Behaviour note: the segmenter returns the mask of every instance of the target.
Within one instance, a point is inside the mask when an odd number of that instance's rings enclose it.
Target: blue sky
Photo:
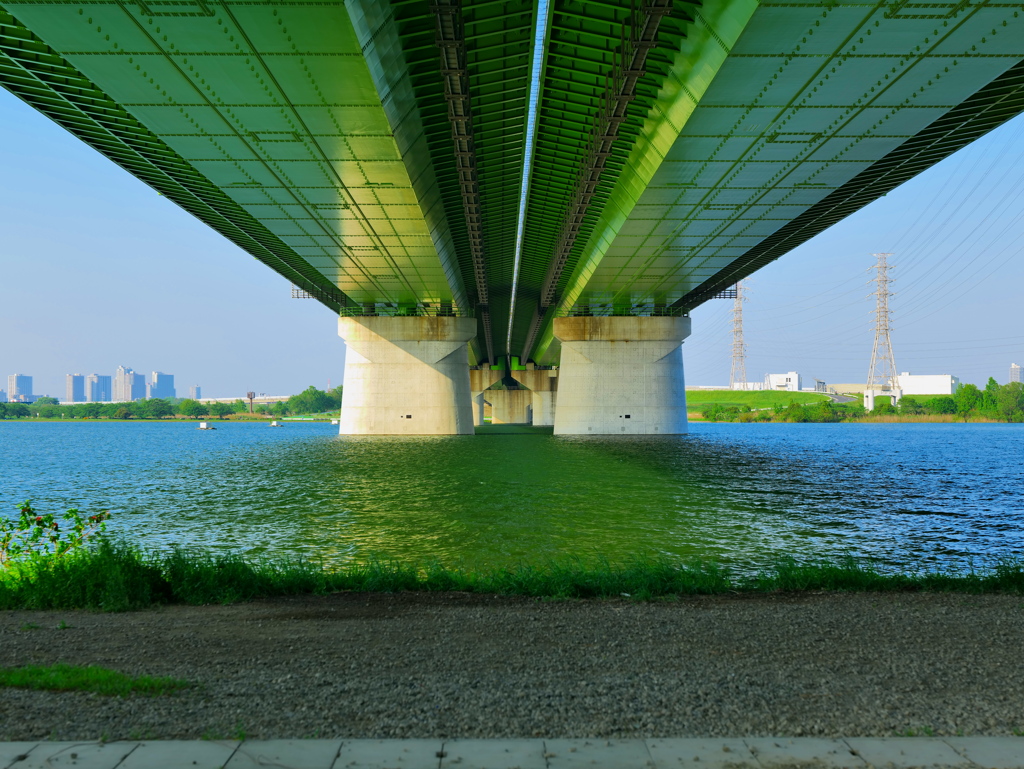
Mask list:
[[[208,397],[241,396],[247,390],[281,395],[342,382],[344,349],[332,313],[315,301],[290,298],[290,283],[0,88],[0,228],[0,389],[11,372],[34,375],[36,392],[63,396],[65,373],[111,373],[120,365],[175,374],[179,392],[197,382]],[[892,251],[894,334],[897,368],[915,373],[950,373],[980,384],[991,375],[1005,383],[1010,362],[1024,363],[1021,291],[1024,279],[1024,120],[1020,117],[753,275],[745,311],[748,379],[789,370],[830,382],[865,381],[873,336],[870,273],[874,251]],[[730,301],[715,299],[693,312],[693,334],[684,346],[688,384],[727,384],[730,370]]]

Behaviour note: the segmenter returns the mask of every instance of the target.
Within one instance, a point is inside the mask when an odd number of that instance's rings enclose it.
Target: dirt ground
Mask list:
[[[620,601],[553,601],[460,594],[405,593],[292,597],[227,606],[173,607],[118,615],[73,611],[0,613],[0,665],[64,662],[99,665],[125,672],[188,679],[196,686],[172,696],[115,698],[83,693],[0,689],[0,739],[190,738],[433,737],[884,736],[898,734],[1010,734],[1024,731],[1024,598],[1012,596],[816,594],[698,598],[647,603]]]

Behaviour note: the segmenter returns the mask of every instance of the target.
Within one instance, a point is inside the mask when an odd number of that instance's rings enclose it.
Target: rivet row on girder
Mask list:
[[[606,85],[604,101],[604,113],[596,124],[587,157],[577,178],[576,191],[560,235],[553,259],[545,278],[540,297],[540,308],[535,312],[521,357],[527,358],[548,308],[555,304],[557,297],[557,286],[579,234],[610,157],[621,126],[627,119],[627,109],[635,98],[637,81],[645,74],[645,66],[648,54],[657,44],[657,34],[662,18],[671,12],[672,0],[651,0],[642,8],[641,17],[638,21],[631,20],[623,25],[619,59],[627,65],[616,68]]]
[[[436,44],[440,52],[441,72],[444,82],[444,96],[447,103],[460,189],[462,196],[476,287],[478,312],[483,322],[488,359],[494,361],[484,247],[482,229],[482,207],[476,168],[474,139],[461,0],[438,0],[430,6],[437,21]]]

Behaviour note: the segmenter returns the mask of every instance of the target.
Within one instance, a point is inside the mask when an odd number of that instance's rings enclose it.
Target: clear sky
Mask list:
[[[344,349],[332,313],[316,301],[290,299],[290,283],[0,88],[0,389],[11,372],[34,375],[35,393],[63,397],[65,373],[111,373],[120,365],[175,374],[180,396],[190,384],[200,384],[206,397],[242,396],[249,389],[268,394],[291,394],[313,384],[321,388],[342,382]],[[1024,120],[1020,117],[752,276],[745,311],[748,379],[790,370],[831,382],[865,381],[873,341],[872,252],[892,250],[894,340],[897,368],[915,373],[949,373],[982,385],[990,374],[1005,383],[1011,361],[1024,365],[1021,291],[1024,281]],[[712,300],[693,313],[693,335],[684,346],[688,384],[729,383],[731,300]]]

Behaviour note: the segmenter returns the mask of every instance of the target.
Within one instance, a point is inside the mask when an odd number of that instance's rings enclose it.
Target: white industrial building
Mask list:
[[[797,372],[793,371],[781,374],[767,374],[765,381],[765,389],[771,390],[790,391],[798,392],[802,389],[801,378]]]
[[[908,372],[902,372],[898,377],[898,385],[903,395],[953,395],[961,384],[957,377],[948,374],[936,375],[912,375]]]
[[[772,390],[785,391],[801,391],[802,378],[797,372],[788,372],[781,374],[766,374],[764,380],[757,382],[734,382],[729,389],[735,390],[752,391]]]

